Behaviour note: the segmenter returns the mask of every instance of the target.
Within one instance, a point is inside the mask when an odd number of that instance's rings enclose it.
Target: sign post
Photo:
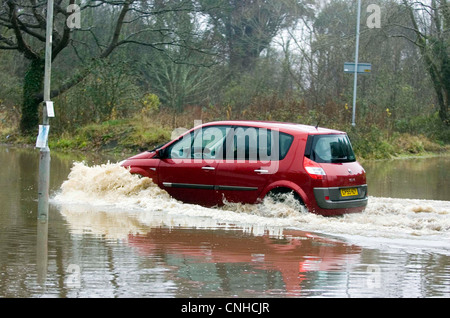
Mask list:
[[[353,99],[352,120],[352,124],[353,128],[356,124],[355,121],[356,101],[357,87],[358,65],[359,46],[360,26],[361,4],[361,0],[358,0],[357,24],[356,35],[356,42],[355,57],[355,61],[354,78]]]
[[[53,108],[53,104],[50,100],[51,61],[52,57],[52,41],[53,19],[53,0],[47,0],[46,40],[45,61],[44,88],[44,97],[43,120],[43,125],[40,127],[39,134],[36,146],[40,148],[39,176],[38,187],[38,219],[42,221],[48,221],[49,199],[50,160],[50,150],[48,146],[49,116],[54,117]]]

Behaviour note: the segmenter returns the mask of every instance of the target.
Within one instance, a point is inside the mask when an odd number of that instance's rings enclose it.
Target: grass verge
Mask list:
[[[49,146],[52,150],[64,151],[98,152],[123,155],[132,154],[151,149],[158,145],[170,140],[175,124],[161,115],[156,114],[152,117],[148,116],[137,116],[127,119],[117,119],[95,124],[89,124],[76,129],[72,133],[66,132],[59,133],[50,131]],[[359,160],[389,159],[402,157],[434,155],[450,152],[450,143],[443,142],[441,138],[432,138],[421,133],[415,134],[408,132],[394,132],[387,130],[382,130],[374,125],[367,127],[329,127],[346,131],[351,139],[356,155]],[[0,128],[0,143],[7,144],[34,146],[37,136],[23,136],[18,133],[18,128]],[[189,122],[194,122],[194,117],[184,116],[183,121],[179,120],[178,125],[189,127]]]

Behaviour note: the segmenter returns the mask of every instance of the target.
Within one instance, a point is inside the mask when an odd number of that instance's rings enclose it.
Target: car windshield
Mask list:
[[[316,162],[321,163],[332,163],[353,162],[356,160],[350,141],[347,135],[316,135],[313,142],[312,146],[311,159]]]

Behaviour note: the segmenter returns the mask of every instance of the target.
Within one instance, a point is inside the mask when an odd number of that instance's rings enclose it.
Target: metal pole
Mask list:
[[[356,126],[355,119],[356,105],[357,85],[358,64],[359,46],[360,26],[361,5],[361,0],[358,0],[357,24],[356,33],[356,39],[355,60],[354,81],[353,101],[352,122],[352,126]]]
[[[37,225],[37,233],[36,256],[36,262],[37,280],[40,286],[44,287],[46,282],[48,266],[48,224],[47,220],[38,220]]]
[[[44,148],[40,148],[39,178],[38,191],[38,219],[43,220],[47,220],[49,207],[48,203],[49,199],[49,190],[50,168],[50,150],[47,143]],[[52,48],[53,13],[53,0],[48,0],[47,7],[46,36],[45,64],[44,85],[44,96],[43,119],[43,125],[49,125],[49,120],[46,107],[46,102],[50,100],[50,88],[51,70]]]

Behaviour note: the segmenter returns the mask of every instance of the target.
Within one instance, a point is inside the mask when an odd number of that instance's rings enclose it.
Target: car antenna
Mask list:
[[[318,129],[321,119],[320,117],[317,124],[315,127],[316,131]]]

